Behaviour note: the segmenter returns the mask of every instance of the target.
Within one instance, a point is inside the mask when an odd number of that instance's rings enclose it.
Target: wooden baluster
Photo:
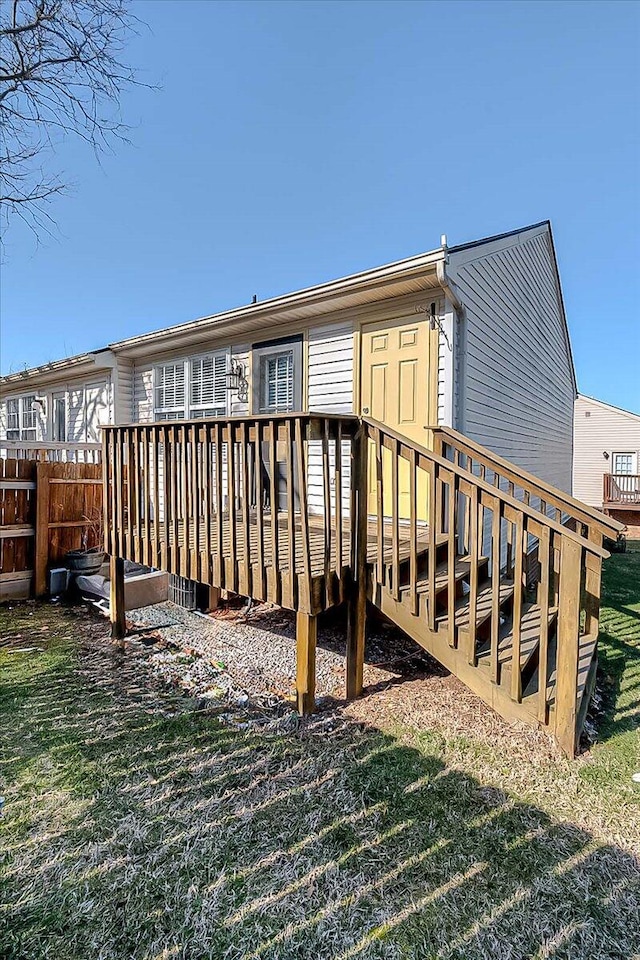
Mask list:
[[[183,540],[180,549],[180,574],[186,578],[190,578],[190,566],[189,562],[191,546],[191,533],[188,472],[188,439],[186,426],[184,424],[179,427],[180,445],[180,515],[182,523]]]
[[[190,515],[193,526],[193,549],[190,554],[190,575],[192,579],[200,582],[204,579],[201,574],[200,549],[200,529],[201,503],[200,499],[202,488],[200,473],[198,431],[197,424],[192,424],[190,431],[191,492]]]
[[[142,469],[140,459],[140,428],[134,427],[132,431],[132,447],[133,457],[132,461],[134,485],[133,494],[134,526],[134,559],[138,562],[144,562],[142,550],[142,508],[140,484]]]
[[[409,454],[409,529],[410,543],[409,547],[410,553],[409,562],[410,596],[410,610],[413,615],[417,617],[419,608],[417,585],[418,572],[417,565],[418,548],[417,543],[417,506],[416,502],[417,470],[416,450],[411,446]],[[379,526],[378,531],[378,537],[383,536]]]
[[[237,447],[233,422],[228,421],[226,425],[227,440],[227,462],[228,496],[229,532],[229,562],[231,582],[229,586],[234,592],[238,592],[237,546],[236,507],[236,455]]]
[[[367,568],[368,434],[368,429],[365,424],[361,423],[352,442],[352,463],[351,486],[356,491],[355,510],[350,516],[352,536],[356,543],[356,559],[355,582],[351,584],[348,606],[348,621],[346,663],[346,693],[348,700],[359,696],[363,686],[363,670],[366,635]]]
[[[342,573],[343,567],[343,514],[342,491],[342,422],[338,422],[338,426],[335,450],[335,512],[336,572],[339,582],[342,597],[343,583]],[[353,538],[353,517],[350,517],[351,538]]]
[[[507,571],[512,571],[514,565],[513,548],[514,534],[516,534],[515,525],[511,523],[507,523],[506,567]],[[515,493],[515,486],[513,481],[509,481],[507,487],[508,495],[513,498]]]
[[[159,458],[158,445],[158,429],[153,425],[149,430],[149,457],[150,463],[149,472],[150,496],[151,500],[149,512],[149,523],[150,527],[149,542],[150,566],[159,567],[160,561],[158,546],[159,536],[159,490],[158,467]]]
[[[323,560],[325,602],[328,607],[332,602],[331,577],[332,526],[331,503],[330,470],[329,441],[329,420],[325,418],[322,422],[323,426],[322,433],[322,454],[323,488],[324,551]]]
[[[120,495],[122,480],[122,466],[120,430],[117,428],[109,431],[111,454],[113,468],[111,474],[111,514],[110,519],[112,526],[110,532],[110,555],[122,555],[122,545],[121,540],[122,530],[120,510]]]
[[[285,461],[286,483],[286,517],[288,541],[288,562],[289,566],[288,601],[291,609],[296,609],[297,604],[296,552],[295,496],[296,492],[294,478],[293,436],[291,419],[286,419],[284,423],[285,435]]]
[[[477,617],[478,579],[479,549],[479,540],[478,527],[479,519],[478,496],[478,488],[473,484],[470,489],[469,503],[470,507],[469,513],[470,517],[470,582],[469,605],[468,647],[467,654],[469,663],[476,667],[476,639]]]
[[[571,757],[575,755],[577,735],[577,682],[579,659],[581,564],[582,560],[582,546],[568,537],[563,537],[561,545],[557,654],[557,666],[555,726],[556,739],[567,756]]]
[[[130,560],[133,559],[133,463],[131,429],[127,427],[125,432],[126,444],[126,498],[127,512],[126,535],[126,549],[125,558]]]
[[[295,433],[296,461],[298,477],[298,490],[300,514],[302,556],[303,568],[303,576],[299,585],[298,607],[308,613],[312,613],[311,576],[311,563],[306,475],[306,460],[301,418],[296,416],[295,423]]]
[[[501,503],[498,497],[493,497],[491,501],[492,513],[491,542],[491,642],[490,660],[492,681],[497,684],[499,677],[499,647],[500,625],[500,597],[501,525]]]
[[[202,465],[202,497],[203,521],[203,535],[204,541],[201,545],[201,566],[203,581],[211,586],[212,580],[212,555],[213,551],[211,539],[211,513],[212,509],[211,496],[212,474],[211,451],[211,429],[209,425],[205,424],[202,431],[201,451]]]
[[[542,723],[546,723],[547,694],[548,652],[549,624],[550,570],[552,554],[550,531],[547,526],[543,525],[539,535],[538,552],[540,567],[540,581],[538,590],[539,596],[540,618],[539,653],[538,682],[538,718]]]
[[[279,551],[279,537],[278,514],[279,510],[278,497],[277,437],[276,432],[277,428],[274,420],[269,420],[269,471],[270,475],[271,527],[272,569],[274,595],[276,603],[280,603],[282,596],[282,581]]]
[[[454,647],[456,643],[455,628],[456,588],[456,531],[457,513],[456,509],[457,497],[457,476],[451,472],[448,481],[447,524],[447,593],[448,621],[449,625],[448,636],[449,645]]]
[[[226,583],[226,574],[224,554],[224,526],[223,473],[223,433],[220,423],[216,422],[214,426],[215,485],[214,490],[215,503],[216,531],[213,567],[214,573],[214,585],[225,589]]]
[[[153,458],[152,447],[153,431],[146,426],[142,431],[143,469],[144,488],[143,495],[144,500],[145,564],[149,566],[156,566],[152,551],[151,534],[151,516],[153,508],[153,479],[152,468]]]
[[[429,534],[428,565],[428,627],[434,633],[436,629],[436,593],[435,589],[436,579],[437,549],[437,538],[438,534],[436,513],[437,509],[436,505],[437,497],[436,488],[438,467],[430,460],[428,466],[429,500],[429,509],[428,513],[430,529]]]
[[[166,570],[170,570],[170,555],[169,550],[170,532],[169,519],[168,484],[169,480],[168,471],[168,444],[167,431],[165,427],[160,428],[160,436],[162,444],[162,492],[163,514],[163,531],[161,541],[161,546],[160,557],[162,569]],[[159,511],[156,523],[159,523]],[[159,500],[158,502],[158,512],[159,510]]]
[[[178,497],[179,473],[179,447],[178,449],[176,427],[172,426],[169,429],[169,446],[166,466],[170,466],[170,475],[168,479],[170,498],[171,520],[171,573],[180,574],[179,524]]]
[[[243,552],[243,564],[241,568],[242,574],[240,585],[241,592],[246,595],[252,595],[251,582],[250,506],[248,461],[249,449],[249,442],[247,433],[246,420],[240,424],[240,448],[242,452],[242,502],[241,525]]]
[[[510,547],[515,546],[515,556],[513,562],[514,593],[513,602],[512,631],[512,667],[510,697],[517,702],[522,702],[522,680],[520,667],[521,657],[521,630],[523,595],[524,567],[524,515],[518,511],[514,525],[510,525],[513,532],[513,542]]]
[[[484,527],[484,523],[485,509],[482,496],[480,494],[478,505],[479,514],[478,517],[478,535],[480,539],[480,552],[484,553],[485,532]],[[486,480],[486,469],[484,464],[479,463],[479,476],[481,480]]]
[[[585,633],[589,636],[597,638],[599,631],[599,626],[601,591],[601,580],[602,558],[598,555],[587,553],[585,560],[585,615]],[[603,544],[603,534],[589,527],[588,538],[596,547],[601,548]]]
[[[376,557],[376,582],[381,585],[385,583],[385,570],[384,566],[385,560],[384,519],[384,498],[383,449],[380,429],[376,427],[374,436],[375,440],[376,493],[376,514],[377,518],[376,541],[377,552]]]
[[[255,468],[256,524],[256,547],[259,583],[259,598],[263,600],[267,599],[264,544],[264,503],[262,481],[262,421],[256,420],[254,426],[255,431],[254,446]]]
[[[398,473],[399,467],[398,444],[396,438],[391,438],[391,488],[392,492],[391,515],[391,544],[392,566],[391,591],[394,600],[399,601],[400,597],[400,571],[399,548],[399,508]]]

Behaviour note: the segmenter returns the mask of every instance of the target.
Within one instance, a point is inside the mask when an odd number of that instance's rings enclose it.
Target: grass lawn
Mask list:
[[[358,722],[358,711],[344,710],[344,724],[331,734],[304,727],[292,734],[262,734],[226,728],[174,692],[154,686],[144,656],[118,655],[106,640],[106,627],[81,609],[31,605],[0,609],[0,702],[2,786],[0,956],[5,960],[146,959],[277,960],[346,958],[546,958],[630,960],[640,948],[640,788],[630,778],[639,769],[640,659],[640,550],[606,561],[600,664],[603,711],[597,721],[598,739],[590,753],[571,763],[550,752],[529,754],[506,738],[484,739],[439,727],[415,727],[393,715],[376,728]]]

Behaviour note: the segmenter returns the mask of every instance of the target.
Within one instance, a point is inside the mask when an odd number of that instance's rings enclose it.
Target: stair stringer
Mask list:
[[[508,721],[521,721],[538,728],[544,726],[537,717],[534,697],[530,706],[524,699],[521,703],[512,700],[506,689],[492,682],[484,667],[471,665],[463,651],[449,644],[448,629],[442,628],[434,632],[430,630],[425,617],[415,616],[405,604],[395,600],[387,587],[373,584],[370,601],[386,616],[501,716]]]

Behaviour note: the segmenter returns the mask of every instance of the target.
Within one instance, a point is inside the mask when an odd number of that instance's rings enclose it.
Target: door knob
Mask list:
[[[363,407],[363,414],[368,415],[369,413],[369,408],[367,407]]]

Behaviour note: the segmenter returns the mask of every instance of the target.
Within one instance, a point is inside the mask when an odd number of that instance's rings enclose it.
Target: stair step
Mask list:
[[[538,649],[540,633],[541,617],[541,609],[538,604],[530,603],[525,603],[522,608],[521,623],[520,662],[520,670],[525,670],[528,664]],[[513,640],[513,622],[511,619],[501,626],[499,636],[498,655],[499,663],[511,667]],[[490,642],[486,641],[478,650],[478,662],[487,662],[490,656],[491,650]],[[548,618],[549,629],[557,617],[557,608],[550,608]]]
[[[489,583],[478,590],[476,609],[476,629],[491,617],[493,592],[492,584]],[[466,594],[463,598],[459,599],[456,604],[456,614],[455,619],[458,630],[463,633],[468,630],[470,619],[470,595]],[[499,586],[499,603],[501,608],[513,596],[514,590],[513,580],[502,580]],[[440,628],[444,628],[448,623],[448,614],[443,614],[436,619]]]
[[[437,593],[448,587],[448,561],[442,561],[436,568],[435,588]],[[456,560],[455,567],[455,578],[456,582],[469,578],[471,569],[471,561],[469,557],[461,557]],[[416,582],[416,592],[421,595],[429,593],[429,583],[427,578],[422,578]],[[402,585],[400,588],[401,595],[410,593],[410,585]],[[478,567],[489,562],[487,557],[478,557]]]

